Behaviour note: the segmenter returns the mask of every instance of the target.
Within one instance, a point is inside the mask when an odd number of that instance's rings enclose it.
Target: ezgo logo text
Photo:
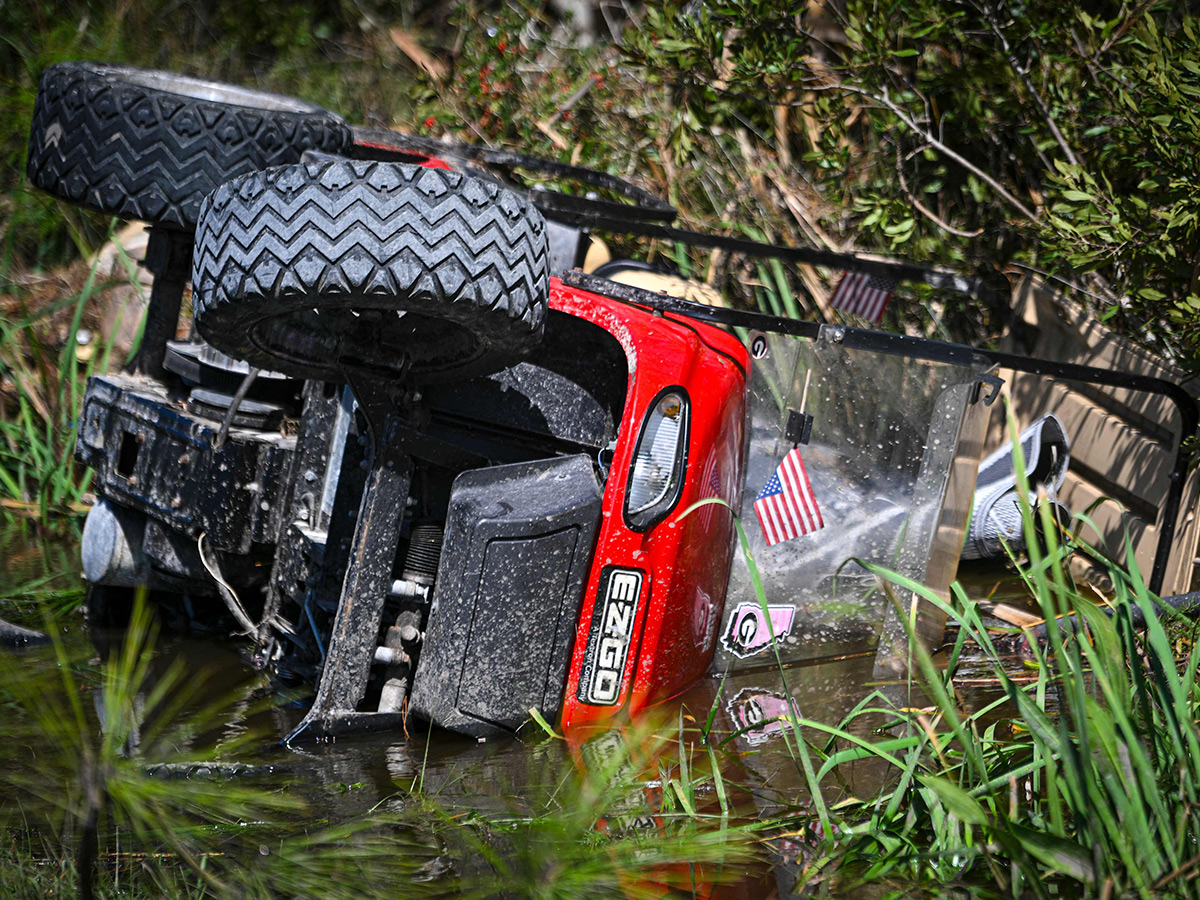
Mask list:
[[[607,567],[602,573],[598,594],[598,601],[593,613],[580,681],[579,698],[584,703],[607,706],[616,705],[623,682],[624,670],[633,636],[633,630],[645,574],[639,570]]]

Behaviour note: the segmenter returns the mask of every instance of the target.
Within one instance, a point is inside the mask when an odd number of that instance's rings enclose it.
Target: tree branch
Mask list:
[[[993,18],[991,10],[984,8],[982,12],[993,32],[999,40],[1009,65],[1018,77],[1033,100],[1055,140],[1072,166],[1078,166],[1079,163],[1043,99],[1029,78],[1028,71],[1019,61],[1008,42],[1006,37]]]
[[[880,104],[895,115],[902,123],[936,150],[981,179],[995,191],[1006,202],[1035,224],[1041,224],[1040,217],[1026,206],[990,175],[949,147],[927,130],[923,129],[911,118],[907,112],[892,101],[885,87],[881,95],[874,94],[863,88],[843,84],[842,89],[848,92],[857,94]]]
[[[896,169],[902,190],[912,205],[935,224],[944,230],[954,235],[966,238],[975,238],[980,236],[985,232],[982,228],[972,232],[959,229],[944,221],[931,210],[924,206],[910,190],[903,173],[901,155],[896,153]]]

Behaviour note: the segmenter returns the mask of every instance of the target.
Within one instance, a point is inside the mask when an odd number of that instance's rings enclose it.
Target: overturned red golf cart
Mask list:
[[[697,234],[669,227],[671,208],[616,178],[522,157],[347,127],[335,115],[288,98],[147,70],[72,62],[46,72],[30,139],[29,178],[48,191],[98,209],[155,222],[147,264],[157,273],[141,352],[133,371],[92,379],[80,418],[77,456],[96,470],[97,503],[85,528],[83,554],[95,618],[117,618],[130,590],[150,586],[166,619],[252,638],[258,663],[316,688],[311,707],[290,738],[402,727],[408,715],[472,735],[513,732],[535,711],[566,728],[605,721],[673,695],[707,672],[793,661],[872,645],[889,630],[890,607],[860,560],[884,565],[945,594],[953,577],[971,506],[986,407],[996,396],[995,366],[1167,395],[1195,427],[1195,403],[1170,383],[842,326],[823,325],[700,304],[626,283],[638,263],[585,264],[593,230],[621,231],[964,288],[966,280],[911,266]],[[539,166],[611,199],[516,188],[493,173]],[[193,286],[194,332],[175,340],[184,281]],[[919,631],[937,641],[945,621],[932,607],[920,607]],[[745,530],[750,560],[737,548],[736,512]]]

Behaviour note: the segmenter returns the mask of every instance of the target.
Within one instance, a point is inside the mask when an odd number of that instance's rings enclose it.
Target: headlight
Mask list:
[[[628,526],[636,531],[645,531],[668,515],[679,500],[684,482],[689,422],[689,401],[683,387],[672,387],[661,392],[650,405],[636,445],[633,464],[626,492],[625,515]]]

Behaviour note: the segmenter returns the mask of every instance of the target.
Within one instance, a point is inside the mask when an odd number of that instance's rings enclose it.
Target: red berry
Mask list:
[[[431,128],[435,126],[436,122],[433,117],[427,117],[424,122],[425,128]]]

